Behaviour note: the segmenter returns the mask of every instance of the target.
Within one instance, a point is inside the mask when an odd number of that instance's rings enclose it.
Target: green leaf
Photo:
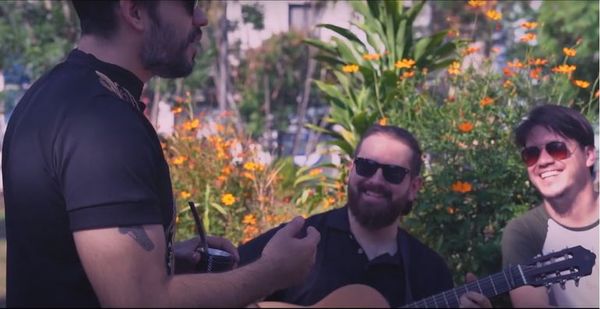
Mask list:
[[[214,202],[213,201],[210,205],[221,214],[224,215],[228,214],[227,213],[225,209],[219,204]]]
[[[342,59],[348,63],[358,64],[359,63],[356,58],[354,53],[351,48],[348,47],[348,45],[338,38],[335,37],[331,39],[337,43],[336,47],[338,52]]]
[[[328,134],[332,131],[327,129],[326,129],[319,126],[312,124],[308,123],[304,125],[306,126],[305,127],[314,131],[322,133]]]
[[[305,39],[302,41],[309,45],[313,46],[319,49],[327,52],[333,54],[335,54],[335,47],[333,44],[329,44],[316,39]]]
[[[353,33],[349,30],[341,27],[330,24],[320,24],[316,26],[319,27],[323,27],[331,30],[335,32],[349,40],[358,44],[363,47],[363,51],[367,51],[366,47],[362,41]]]
[[[352,120],[352,123],[358,135],[360,135],[366,131],[372,124],[369,120],[369,118],[367,112],[361,112],[354,116]]]
[[[319,54],[314,57],[317,61],[323,62],[337,69],[338,69],[339,66],[342,66],[346,64],[346,63],[341,60],[337,58],[321,54]]]
[[[356,145],[352,145],[347,142],[348,141],[340,140],[333,140],[335,141],[331,141],[331,144],[335,145],[341,148],[348,156],[353,157],[354,153],[354,149]]]
[[[342,95],[339,90],[336,86],[332,84],[328,84],[321,81],[315,80],[314,82],[320,90],[330,97],[341,97]]]

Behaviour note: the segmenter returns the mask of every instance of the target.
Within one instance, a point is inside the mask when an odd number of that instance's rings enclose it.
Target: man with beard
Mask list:
[[[72,2],[79,16],[82,33],[77,48],[29,89],[12,114],[3,144],[3,176],[5,193],[7,246],[7,307],[225,307],[242,306],[304,279],[314,262],[314,253],[320,235],[311,228],[303,239],[296,236],[303,226],[303,218],[297,218],[273,237],[256,263],[219,274],[173,274],[198,261],[197,240],[172,245],[175,219],[175,207],[168,168],[155,130],[143,115],[144,105],[138,101],[144,83],[154,75],[173,78],[188,75],[192,70],[197,43],[208,20],[193,1],[78,1]],[[237,254],[230,242],[211,237],[210,244]],[[294,257],[286,256],[286,252],[295,252]]]
[[[366,131],[356,149],[348,181],[348,201],[345,207],[312,216],[306,220],[305,226],[315,227],[321,233],[321,240],[318,246],[315,264],[308,278],[302,284],[278,291],[265,299],[269,301],[279,301],[302,305],[312,305],[338,288],[352,284],[363,284],[375,288],[387,301],[391,307],[401,306],[452,288],[453,284],[450,272],[442,258],[398,226],[400,216],[408,214],[421,186],[420,170],[422,164],[420,146],[411,133],[399,127],[375,125]],[[280,229],[282,225],[239,247],[240,261],[242,265],[258,258],[262,249],[270,238]],[[460,297],[460,305],[466,307],[491,307],[489,300],[479,293],[470,292]],[[354,295],[354,300],[348,299],[346,303],[326,304],[333,306],[355,305],[362,295]]]

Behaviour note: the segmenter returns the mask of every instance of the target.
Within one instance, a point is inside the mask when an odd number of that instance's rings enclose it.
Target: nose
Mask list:
[[[197,27],[203,27],[207,25],[208,24],[208,20],[206,15],[202,9],[197,7],[194,11],[193,18],[193,25]]]
[[[543,146],[540,152],[540,156],[538,159],[537,165],[542,166],[544,166],[550,164],[556,160],[550,155],[548,153],[545,148]]]

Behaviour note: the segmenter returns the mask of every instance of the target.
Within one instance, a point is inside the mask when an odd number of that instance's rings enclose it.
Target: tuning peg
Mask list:
[[[579,283],[580,277],[576,277],[574,280],[575,287],[578,287]]]

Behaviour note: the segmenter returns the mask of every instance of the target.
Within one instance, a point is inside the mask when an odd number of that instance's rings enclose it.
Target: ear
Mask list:
[[[593,145],[589,145],[584,148],[584,152],[586,159],[586,166],[588,167],[593,166],[596,161],[596,150],[594,146]]]
[[[124,22],[127,25],[131,28],[141,31],[144,29],[145,25],[144,20],[144,16],[147,14],[144,9],[140,7],[139,3],[135,1],[131,0],[121,0],[119,3],[118,13],[121,18]]]
[[[415,176],[417,177],[412,178],[410,183],[408,200],[413,202],[416,198],[418,193],[422,186],[423,181],[421,177],[419,176]]]

